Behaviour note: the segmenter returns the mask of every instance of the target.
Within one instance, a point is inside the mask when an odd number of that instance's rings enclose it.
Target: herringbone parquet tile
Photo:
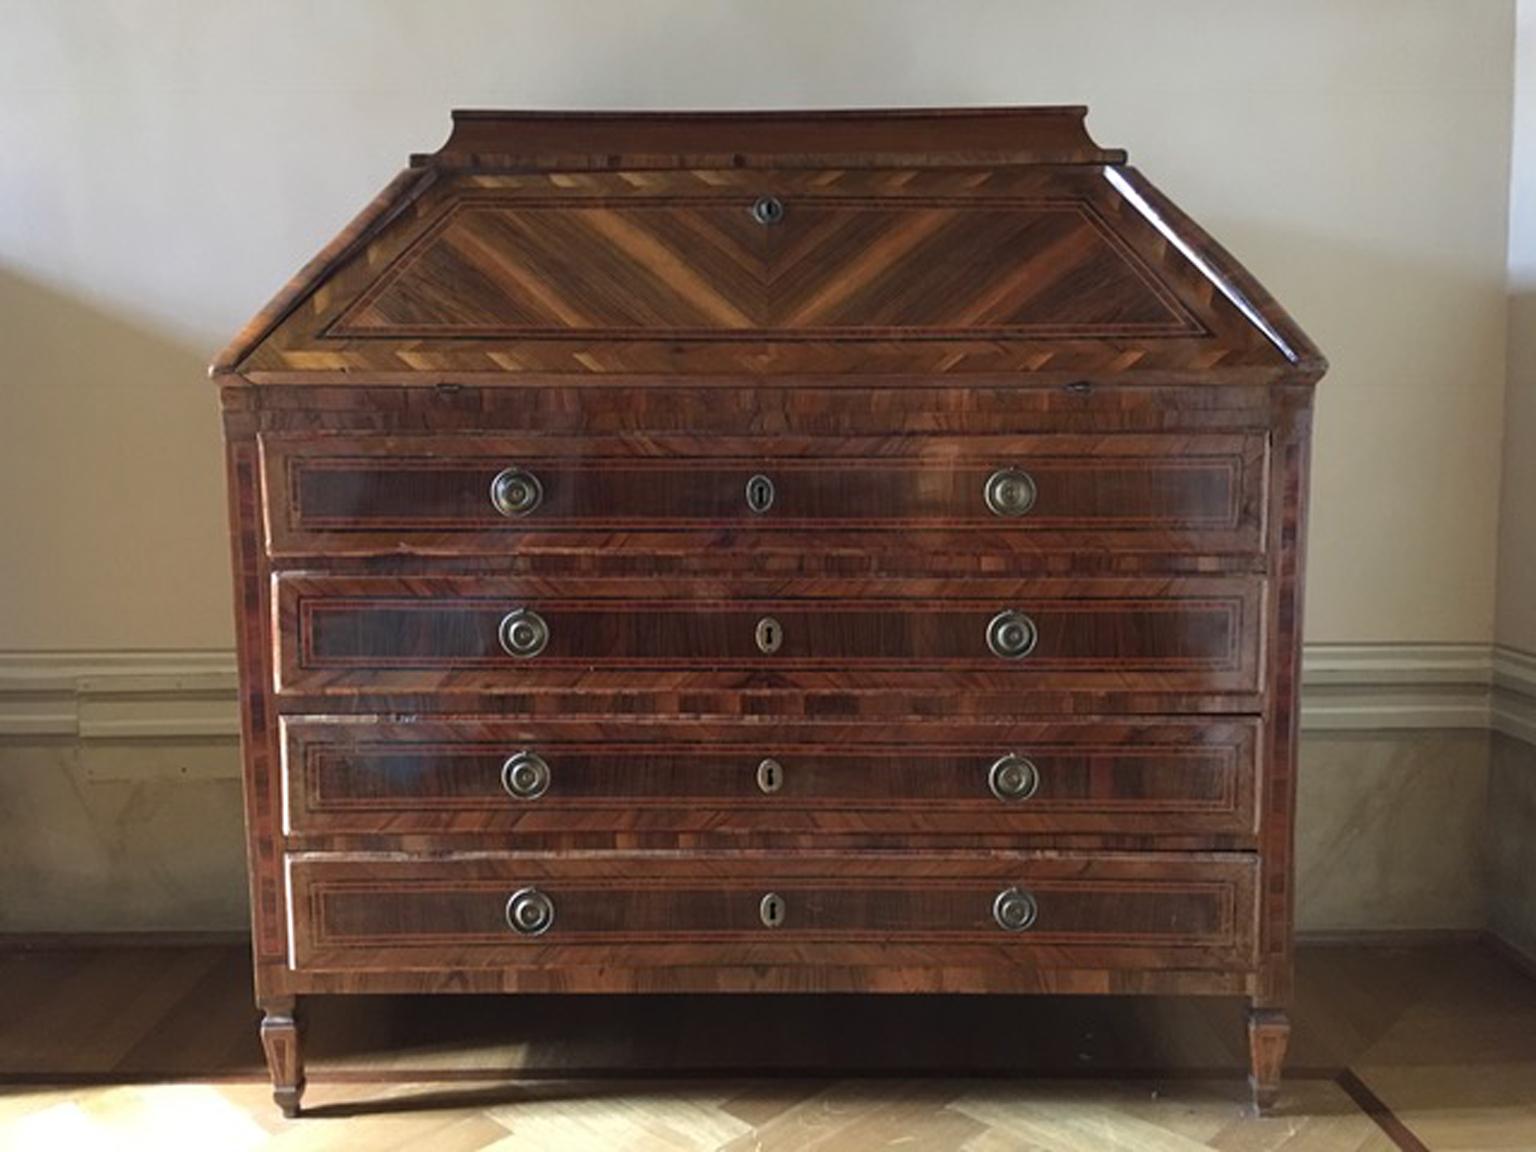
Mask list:
[[[165,1084],[34,1091],[0,1099],[0,1151],[55,1152],[64,1149],[244,1150],[421,1149],[442,1152],[807,1152],[886,1148],[962,1152],[1096,1152],[1107,1149],[1165,1152],[1264,1150],[1295,1152],[1392,1152],[1392,1141],[1336,1084],[1309,1080],[1296,1085],[1284,1112],[1261,1120],[1248,1113],[1241,1083],[1184,1081],[1154,1092],[1144,1083],[1069,1085],[1048,1082],[840,1081],[784,1087],[737,1084],[544,1084],[529,1088],[453,1089],[427,1083],[315,1085],[311,1112],[298,1123],[277,1119],[263,1084]]]
[[[881,1148],[913,1152],[1423,1152],[1536,1152],[1536,983],[1474,945],[1416,949],[1331,948],[1300,953],[1293,1067],[1279,1111],[1260,1119],[1248,1112],[1238,1020],[1226,1001],[954,998],[339,998],[313,1004],[310,1081],[302,1120],[284,1121],[274,1106],[259,1056],[244,950],[223,947],[0,953],[0,1152],[338,1150],[689,1152],[839,1152]]]

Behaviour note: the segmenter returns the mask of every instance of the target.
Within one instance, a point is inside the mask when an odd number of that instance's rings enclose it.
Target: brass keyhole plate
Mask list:
[[[782,202],[777,197],[766,195],[758,198],[754,203],[751,210],[751,214],[754,220],[760,224],[769,225],[777,223],[783,219],[785,210]]]
[[[769,477],[758,473],[749,479],[746,486],[746,500],[749,510],[756,514],[766,513],[772,506],[776,495],[775,485]]]
[[[777,760],[770,758],[764,758],[757,769],[756,778],[759,789],[766,794],[774,794],[782,788],[784,780],[784,771],[782,766]]]
[[[763,617],[757,624],[755,630],[755,637],[756,645],[762,653],[771,655],[779,650],[783,641],[783,627],[774,617]]]
[[[770,892],[761,899],[759,911],[762,923],[768,928],[777,928],[783,924],[787,910],[785,901],[780,895]]]

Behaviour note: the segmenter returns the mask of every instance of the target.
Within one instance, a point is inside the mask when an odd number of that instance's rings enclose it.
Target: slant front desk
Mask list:
[[[1326,362],[1266,291],[1116,152],[1089,140],[1080,107],[838,113],[571,115],[463,112],[440,151],[417,158],[247,326],[212,368],[223,397],[238,621],[257,996],[278,1104],[296,1113],[304,1084],[299,1003],[305,995],[383,992],[866,992],[1215,994],[1248,999],[1255,1098],[1277,1095],[1291,993],[1292,841],[1302,544],[1312,390]]]

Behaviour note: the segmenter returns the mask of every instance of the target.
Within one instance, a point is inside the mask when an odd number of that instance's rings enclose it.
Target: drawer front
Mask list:
[[[1256,857],[1244,855],[1148,854],[825,854],[789,857],[735,853],[717,856],[530,855],[435,857],[291,855],[288,859],[294,958],[300,969],[475,967],[506,965],[786,964],[791,965],[886,963],[969,964],[1235,966],[1251,962],[1254,952]]]
[[[1262,548],[1265,438],[1258,434],[1141,435],[851,439],[636,438],[267,437],[264,442],[271,550],[278,555],[314,553],[369,554],[410,550],[502,553],[542,547],[546,537],[619,530],[729,529],[770,535],[809,529],[977,532],[1049,546],[1084,547],[1099,541],[1122,549],[1256,553]],[[621,539],[604,541],[604,547],[626,547]]]
[[[837,725],[470,720],[400,724],[372,718],[283,718],[288,831],[299,834],[558,834],[735,833],[884,834],[896,838],[935,834],[1090,833],[1165,836],[1220,834],[1253,835],[1260,722],[1253,720],[1121,723]]]
[[[967,673],[966,685],[1035,680],[1060,688],[1107,686],[1211,692],[1256,691],[1260,682],[1261,578],[1146,581],[1000,582],[962,586],[884,586],[885,595],[842,598],[733,597],[729,588],[654,585],[631,596],[573,598],[534,581],[433,578],[342,577],[289,574],[277,581],[279,691],[515,689],[567,686],[597,673],[678,673],[691,683],[736,685],[744,672],[787,684],[809,675],[823,683],[896,682],[915,676]]]

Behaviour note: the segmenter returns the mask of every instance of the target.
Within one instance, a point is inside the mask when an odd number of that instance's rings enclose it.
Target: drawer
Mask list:
[[[282,719],[287,831],[292,834],[401,834],[561,836],[624,838],[656,833],[723,836],[771,833],[908,837],[924,835],[1113,834],[1171,837],[1215,834],[1253,836],[1260,725],[1258,719],[1117,722],[848,724],[472,718],[396,724],[380,717]]]
[[[303,854],[287,857],[293,960],[299,969],[443,969],[503,966],[791,965],[860,964],[1231,967],[1253,962],[1257,857],[1240,854],[1034,854],[1021,852],[984,854],[630,855],[593,853],[569,856],[530,854],[422,857]]]
[[[625,549],[647,541],[611,536],[618,529],[652,534],[689,529],[744,532],[766,537],[807,530],[962,533],[978,537],[969,546],[985,546],[988,536],[1048,547],[1254,554],[1262,549],[1266,438],[1262,434],[1024,435],[1011,437],[739,438],[380,437],[270,437],[263,439],[270,547],[274,555],[466,552],[498,554],[574,544],[588,532],[595,547]]]
[[[1166,580],[982,581],[959,584],[843,583],[818,595],[764,595],[747,586],[431,577],[358,577],[292,573],[277,578],[278,689],[282,692],[517,690],[601,682],[607,672],[630,684],[654,684],[659,673],[676,685],[736,687],[749,683],[838,685],[909,683],[931,676],[948,691],[1031,682],[1063,689],[1105,687],[1198,692],[1254,692],[1259,687],[1262,579],[1255,577]]]

